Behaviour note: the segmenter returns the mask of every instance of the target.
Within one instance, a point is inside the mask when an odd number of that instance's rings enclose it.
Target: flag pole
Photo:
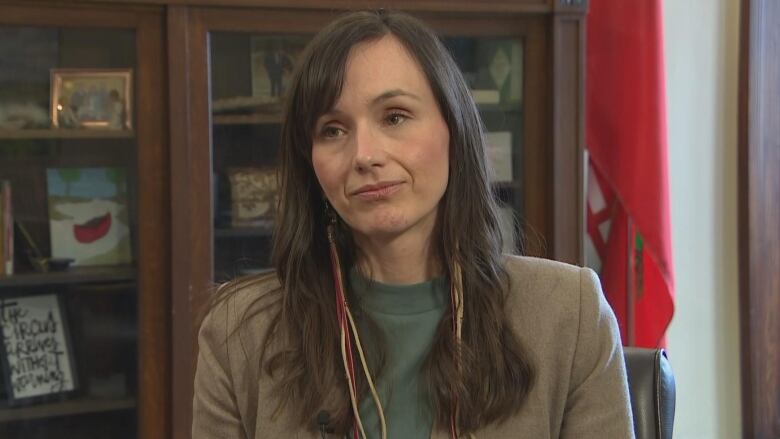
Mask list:
[[[635,287],[636,283],[634,278],[635,274],[635,267],[634,246],[635,240],[634,225],[630,216],[626,214],[627,220],[627,237],[626,292],[626,325],[628,346],[635,346]]]

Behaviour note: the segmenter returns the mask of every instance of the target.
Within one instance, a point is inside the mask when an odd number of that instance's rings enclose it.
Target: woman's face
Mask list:
[[[333,108],[317,120],[313,137],[312,158],[315,173],[328,201],[358,237],[392,238],[410,232],[421,238],[429,238],[436,222],[437,208],[448,183],[449,132],[423,71],[418,64],[395,37],[388,35],[379,40],[359,44],[353,48],[347,60],[343,89]]]

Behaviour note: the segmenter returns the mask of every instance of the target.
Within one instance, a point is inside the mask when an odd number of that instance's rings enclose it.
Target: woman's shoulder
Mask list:
[[[210,300],[199,330],[199,343],[205,343],[221,345],[227,345],[230,340],[238,338],[243,339],[245,334],[254,334],[249,339],[257,339],[256,335],[262,335],[266,333],[273,318],[280,308],[281,302],[281,285],[277,276],[272,272],[262,274],[242,277],[234,279],[219,285]]]
[[[559,262],[529,257],[506,257],[505,268],[510,278],[510,286],[505,308],[510,324],[532,357],[538,373],[532,393],[526,411],[536,411],[541,416],[547,413],[555,424],[565,426],[561,436],[578,437],[592,431],[599,431],[603,437],[630,437],[631,419],[619,328],[614,315],[602,292],[599,280],[593,270]],[[557,408],[555,412],[544,412],[550,408]]]
[[[576,337],[581,319],[599,319],[605,314],[612,314],[603,296],[598,277],[591,269],[551,260],[534,257],[507,255],[504,260],[504,266],[509,276],[509,291],[506,304],[508,315],[521,326],[531,328],[548,328],[552,334],[562,335],[568,333]]]
[[[556,278],[568,275],[576,275],[583,268],[578,266],[554,260],[530,256],[503,254],[504,266],[511,274],[513,273],[526,275],[533,274],[544,277],[545,276]]]
[[[553,300],[558,303],[571,301],[575,302],[579,300],[578,296],[583,283],[598,279],[591,269],[553,260],[527,256],[504,255],[504,267],[509,276],[511,294],[509,299],[518,299],[524,302],[530,301],[544,301]]]

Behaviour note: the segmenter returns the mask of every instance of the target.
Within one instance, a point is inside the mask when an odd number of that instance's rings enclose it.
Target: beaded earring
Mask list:
[[[452,271],[452,275],[450,288],[452,317],[452,330],[456,345],[456,358],[455,356],[456,367],[460,370],[461,359],[460,352],[460,348],[462,337],[462,326],[464,311],[462,268],[457,260],[453,262]],[[450,422],[450,430],[452,439],[458,439],[458,428],[457,424],[458,412],[458,402],[457,395],[453,395],[454,399]]]
[[[353,428],[353,439],[359,439],[359,432],[364,439],[367,438],[359,413],[355,373],[354,360],[352,353],[352,337],[354,337],[356,349],[379,416],[381,428],[381,438],[386,439],[386,423],[382,406],[368,367],[356,326],[348,305],[345,294],[340,261],[336,244],[335,229],[338,220],[335,212],[326,200],[325,207],[328,220],[327,231],[336,297],[336,305],[337,315],[340,331],[340,346],[349,390],[350,400],[355,421]]]
[[[349,390],[350,400],[355,421],[353,428],[353,439],[359,439],[359,433],[363,438],[367,438],[359,413],[355,374],[354,359],[352,353],[352,337],[354,337],[356,349],[379,417],[381,430],[381,438],[386,439],[386,422],[383,409],[366,361],[356,326],[348,305],[344,289],[341,266],[336,243],[335,229],[338,221],[337,214],[326,200],[325,205],[326,218],[328,219],[327,232],[336,298],[337,317],[340,330],[340,346]],[[452,312],[452,329],[456,344],[456,365],[460,367],[460,348],[464,310],[462,269],[459,262],[455,261],[452,268],[452,276],[450,289]],[[456,397],[450,420],[450,431],[452,439],[458,439],[457,426],[458,402]]]

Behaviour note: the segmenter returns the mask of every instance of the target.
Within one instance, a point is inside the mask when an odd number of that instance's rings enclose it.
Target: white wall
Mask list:
[[[664,14],[669,131],[670,175],[673,245],[676,280],[676,312],[668,334],[668,347],[677,382],[677,405],[674,436],[679,439],[710,438],[735,439],[741,437],[739,362],[736,166],[739,0],[663,0]]]

